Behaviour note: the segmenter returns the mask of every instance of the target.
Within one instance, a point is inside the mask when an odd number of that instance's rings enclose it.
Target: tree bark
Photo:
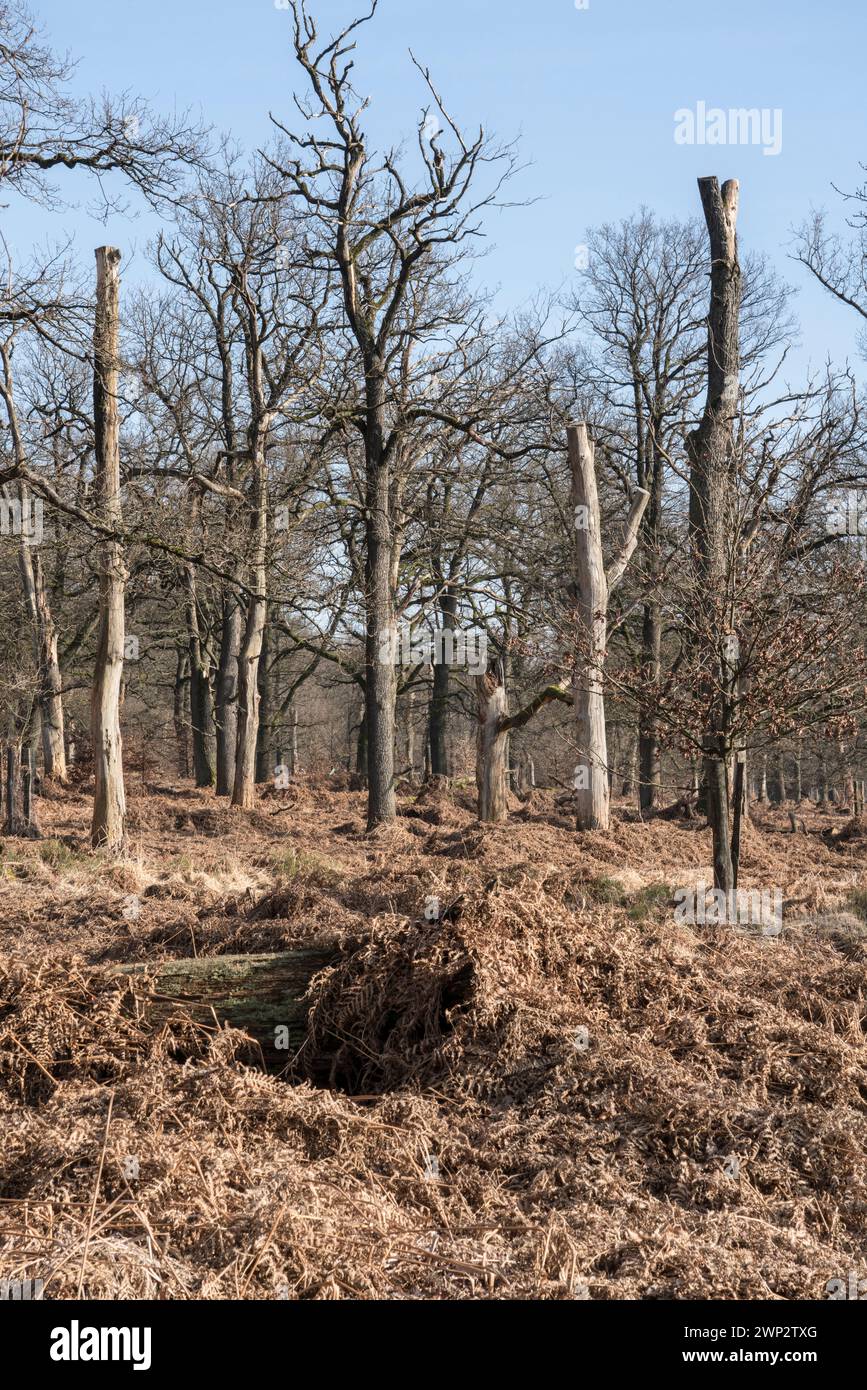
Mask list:
[[[173,707],[173,719],[177,748],[177,763],[179,776],[187,779],[191,773],[190,744],[190,727],[186,710],[190,677],[188,652],[179,647],[177,652]]]
[[[124,602],[126,575],[121,542],[111,539],[102,541],[100,562],[99,615],[96,659],[91,697],[91,731],[95,772],[95,788],[91,843],[117,854],[124,848],[126,811],[119,706],[123,669],[125,622]],[[94,349],[95,502],[102,520],[118,532],[122,524],[120,493],[119,428],[117,395],[119,350],[119,249],[105,246],[97,249],[97,296]]]
[[[575,683],[576,740],[579,758],[575,788],[577,830],[608,829],[610,800],[603,686],[603,669],[607,636],[608,588],[604,568],[594,451],[585,423],[576,421],[568,427],[568,443],[572,485],[571,500],[574,516],[581,516],[585,524],[575,530],[575,574],[578,610],[577,655]]]
[[[479,820],[486,823],[499,823],[507,818],[507,764],[508,734],[504,724],[508,716],[506,688],[503,679],[502,667],[499,663],[495,670],[476,678],[478,706],[477,753],[476,766]]]
[[[607,614],[611,589],[620,581],[634,551],[641,520],[650,495],[644,489],[635,490],[621,550],[606,575],[603,559],[600,513],[596,480],[594,447],[584,422],[571,422],[567,434],[572,483],[571,494],[572,514],[582,522],[575,527],[574,561],[577,610],[574,698],[576,740],[580,762],[575,784],[577,830],[609,829],[610,793],[604,702],[604,667],[607,639]]]
[[[573,695],[559,686],[552,685],[543,689],[516,715],[508,715],[508,701],[502,662],[498,661],[487,674],[476,678],[478,709],[476,776],[478,794],[478,815],[481,822],[497,823],[507,819],[507,801],[508,748],[510,734],[523,728],[543,706],[554,700],[573,705]]]
[[[731,843],[731,852],[733,879],[733,885],[736,889],[738,885],[742,823],[746,810],[746,752],[739,751],[735,765],[733,799],[733,821]]]
[[[4,834],[15,837],[38,838],[40,833],[33,800],[35,764],[35,740],[37,732],[33,722],[37,715],[31,710],[17,721],[17,734],[6,746],[6,808],[4,826]]]
[[[238,664],[242,631],[242,611],[235,593],[228,593],[223,599],[220,650],[216,692],[216,791],[218,796],[231,796],[237,745],[238,719]]]
[[[621,795],[625,797],[635,797],[637,781],[641,764],[641,755],[642,741],[641,736],[629,736],[629,760],[627,770],[621,784]]]
[[[368,830],[395,819],[394,754],[396,683],[394,643],[396,632],[392,578],[393,545],[390,488],[390,470],[385,454],[383,434],[385,407],[382,375],[378,369],[367,375],[366,482],[366,680],[365,684],[368,804]]]
[[[706,399],[701,423],[687,438],[690,466],[689,523],[695,551],[697,600],[706,614],[716,614],[731,592],[730,555],[736,511],[736,472],[734,454],[734,424],[739,404],[739,320],[741,297],[741,280],[736,233],[738,182],[730,179],[720,188],[716,177],[699,179],[699,188],[710,242],[711,290],[708,323],[708,362]],[[733,704],[730,675],[717,659],[720,631],[704,631],[705,663],[716,672],[718,679],[708,684],[708,705],[703,740],[707,812],[713,833],[714,886],[730,892],[734,885],[730,835],[727,768],[732,749]]]
[[[267,491],[266,466],[263,448],[259,447],[255,450],[253,489],[253,521],[254,535],[251,594],[248,599],[243,639],[238,662],[238,727],[232,805],[248,809],[255,805],[255,769],[259,714],[259,693],[258,674],[267,614],[267,582],[266,565],[267,543]]]
[[[273,683],[274,677],[271,666],[274,655],[271,650],[272,633],[271,625],[266,617],[258,675],[260,704],[257,737],[256,766],[256,782],[260,785],[272,782],[275,765],[280,760],[275,757],[275,747]]]

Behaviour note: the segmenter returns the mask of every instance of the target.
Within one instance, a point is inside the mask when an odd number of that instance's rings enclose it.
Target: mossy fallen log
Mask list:
[[[310,949],[283,953],[189,958],[158,963],[142,963],[110,967],[109,975],[128,978],[135,1003],[150,1023],[159,1025],[186,1014],[202,1025],[226,1024],[247,1033],[259,1044],[268,1069],[282,1069],[305,1040],[308,1008],[303,998],[314,975],[336,959],[334,950]]]

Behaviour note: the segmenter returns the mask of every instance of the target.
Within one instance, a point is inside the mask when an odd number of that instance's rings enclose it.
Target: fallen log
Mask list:
[[[127,979],[137,1007],[149,1023],[159,1025],[185,1015],[204,1025],[225,1024],[249,1034],[259,1044],[267,1069],[283,1069],[305,1040],[308,1008],[303,998],[314,975],[337,959],[334,950],[309,949],[283,953],[188,958],[157,963],[149,962],[109,967],[107,975]]]

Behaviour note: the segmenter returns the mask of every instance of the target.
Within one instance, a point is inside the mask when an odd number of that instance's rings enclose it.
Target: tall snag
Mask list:
[[[577,748],[584,761],[575,771],[576,829],[608,829],[610,800],[607,744],[604,705],[604,669],[608,628],[608,608],[611,592],[622,579],[636,546],[641,521],[650,496],[646,489],[634,490],[620,550],[606,572],[603,557],[600,513],[595,467],[595,450],[584,421],[570,422],[567,433],[572,488],[571,495],[574,520],[574,577],[577,607],[576,662],[574,685],[574,702]]]
[[[706,400],[700,425],[688,437],[690,472],[689,524],[694,556],[696,599],[705,612],[699,627],[706,648],[704,666],[709,671],[703,744],[704,777],[708,816],[713,834],[714,885],[728,892],[736,886],[729,812],[728,762],[732,749],[735,692],[727,664],[719,661],[720,627],[729,625],[724,605],[730,586],[730,555],[736,517],[737,489],[734,430],[739,401],[741,275],[736,235],[739,189],[737,180],[729,180],[720,187],[716,176],[697,181],[711,244],[711,289],[708,322],[708,360]]]
[[[125,837],[125,800],[119,706],[123,668],[125,619],[124,604],[126,572],[120,540],[108,537],[101,542],[98,639],[90,708],[95,777],[95,788],[91,843],[117,853],[123,848]],[[97,289],[94,341],[94,371],[93,394],[95,444],[95,507],[102,523],[117,533],[121,527],[118,389],[119,335],[119,249],[107,246],[96,249]]]

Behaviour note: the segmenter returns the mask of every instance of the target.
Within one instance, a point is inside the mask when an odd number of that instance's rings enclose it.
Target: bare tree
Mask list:
[[[846,222],[853,235],[848,243],[838,234],[831,230],[825,213],[817,212],[801,226],[796,242],[795,256],[833,297],[855,311],[861,319],[867,321],[867,182],[846,196],[847,201],[855,204],[856,211]],[[867,349],[867,329],[862,343]]]
[[[176,195],[186,165],[196,162],[203,153],[203,133],[184,118],[163,118],[152,113],[143,99],[127,96],[86,101],[73,96],[69,88],[75,65],[51,49],[26,6],[17,0],[1,0],[0,17],[0,186],[16,190],[26,197],[49,206],[57,204],[57,191],[50,181],[53,170],[86,170],[96,176],[105,205],[117,205],[117,198],[111,199],[100,176],[117,171],[154,203]]]
[[[338,273],[347,325],[355,348],[360,401],[353,421],[363,440],[365,479],[365,682],[368,777],[368,823],[371,828],[395,817],[394,758],[396,680],[393,662],[395,527],[393,484],[395,461],[401,450],[403,429],[390,410],[390,370],[406,346],[406,304],[419,273],[427,274],[431,258],[439,256],[444,274],[464,241],[478,233],[477,215],[491,203],[513,164],[511,153],[492,149],[482,130],[468,141],[447,112],[426,70],[423,74],[433,102],[419,120],[418,142],[423,179],[411,188],[392,150],[377,163],[361,123],[367,103],[356,96],[351,85],[353,32],[376,13],[377,0],[372,0],[370,11],[319,48],[316,26],[303,0],[292,0],[295,54],[313,93],[309,104],[298,103],[310,132],[299,137],[279,125],[290,144],[278,164],[307,213],[312,254],[333,266]],[[475,196],[476,176],[484,165],[505,163],[493,190]],[[448,131],[454,151],[445,149],[442,138]],[[328,126],[328,136],[319,133],[320,123]]]

